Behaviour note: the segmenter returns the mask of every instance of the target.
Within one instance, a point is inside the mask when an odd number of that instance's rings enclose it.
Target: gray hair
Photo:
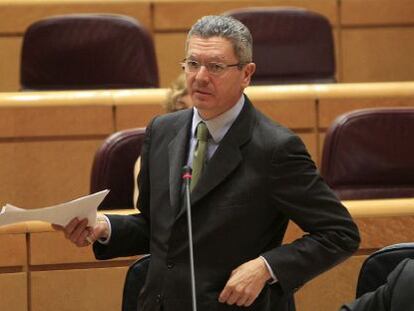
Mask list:
[[[198,20],[192,27],[187,35],[186,46],[186,50],[187,52],[189,40],[193,36],[197,36],[202,38],[221,37],[227,39],[232,43],[236,57],[238,58],[239,62],[244,64],[252,61],[252,46],[253,42],[251,34],[248,28],[244,24],[232,17],[228,16],[205,16]]]

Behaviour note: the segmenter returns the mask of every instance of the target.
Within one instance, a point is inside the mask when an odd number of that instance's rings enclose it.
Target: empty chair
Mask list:
[[[119,15],[97,14],[76,14],[72,15],[55,16],[38,21],[29,26],[24,35],[22,48],[20,81],[22,90],[55,90],[141,88],[158,87],[158,71],[152,38],[146,29],[136,20],[130,17]]]
[[[92,193],[105,189],[110,189],[109,193],[99,207],[100,210],[111,209],[122,209],[134,207],[133,197],[134,177],[134,166],[137,159],[140,154],[145,135],[144,127],[116,132],[107,138],[96,153],[92,168],[90,189]]]
[[[414,259],[414,243],[403,243],[399,244],[396,244],[385,247],[369,256],[364,262],[361,268],[358,280],[356,296],[357,298],[368,292],[374,291],[381,285],[385,284],[388,276],[401,261],[407,258]]]
[[[335,82],[335,65],[334,46],[331,26],[328,20],[320,14],[303,9],[295,8],[250,8],[234,10],[224,13],[241,21],[250,29],[253,39],[253,60],[258,65],[252,80],[252,85],[277,84],[312,83],[327,83]]]
[[[356,199],[393,198],[414,197],[414,144],[412,143],[414,135],[414,108],[383,108],[379,109],[371,109],[357,110],[338,117],[329,128],[324,143],[321,172],[326,181],[343,200]]]

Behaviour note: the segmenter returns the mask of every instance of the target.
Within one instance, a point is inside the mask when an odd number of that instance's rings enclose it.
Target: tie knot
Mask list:
[[[208,137],[208,129],[205,123],[203,122],[199,122],[197,126],[196,133],[196,137],[198,140],[206,142]]]

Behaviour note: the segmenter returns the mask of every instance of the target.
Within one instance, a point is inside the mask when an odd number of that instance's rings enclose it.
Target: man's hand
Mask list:
[[[219,297],[219,301],[222,303],[226,303],[230,305],[236,304],[238,306],[250,306],[258,296],[262,290],[266,282],[272,278],[263,259],[261,258],[257,258],[247,262],[233,270],[229,279]]]
[[[98,216],[96,225],[93,228],[88,225],[87,219],[80,220],[76,218],[72,219],[65,227],[59,225],[51,224],[54,229],[59,231],[63,231],[65,237],[71,241],[79,247],[87,246],[91,244],[97,240],[102,238],[104,239],[108,237],[108,230],[109,232],[108,223],[100,216]]]

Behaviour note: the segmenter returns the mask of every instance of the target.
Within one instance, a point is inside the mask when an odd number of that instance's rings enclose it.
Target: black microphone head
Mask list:
[[[185,179],[191,179],[192,177],[192,170],[190,166],[186,165],[182,168],[182,178]]]

